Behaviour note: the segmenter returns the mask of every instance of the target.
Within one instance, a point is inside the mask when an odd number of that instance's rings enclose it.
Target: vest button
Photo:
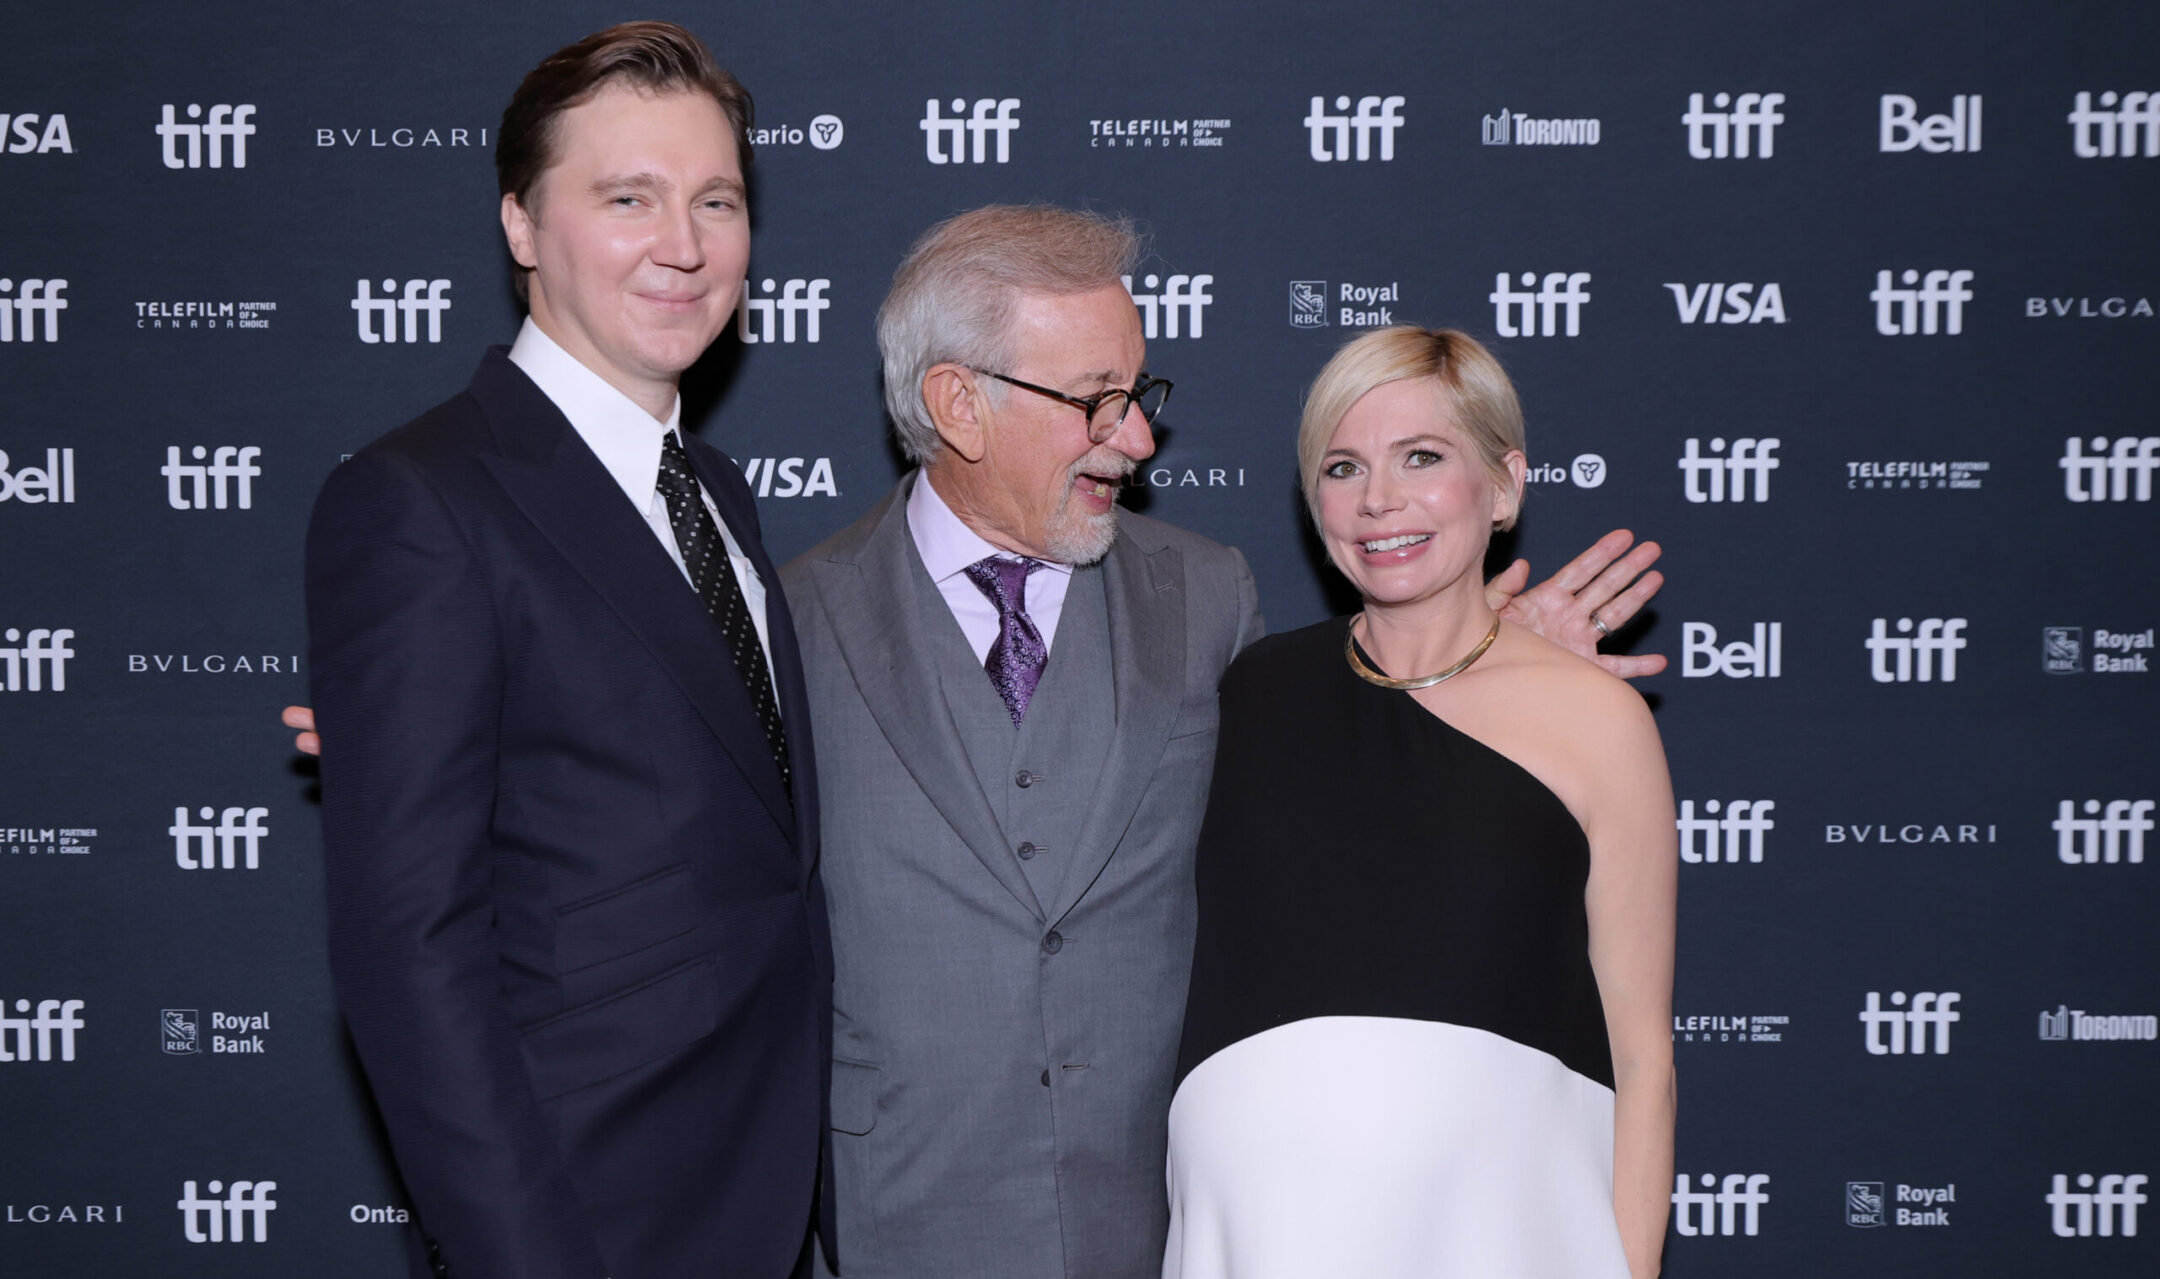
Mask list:
[[[1031,787],[1034,782],[1040,779],[1040,775],[1024,770],[1015,775],[1016,785],[1022,788]]]
[[[1041,1074],[1040,1079],[1041,1085],[1047,1087],[1051,1084],[1048,1070],[1044,1069]]]
[[[1064,943],[1060,933],[1054,930],[1046,935],[1042,943],[1043,949],[1048,953],[1054,954],[1060,951]]]
[[[1031,842],[1022,842],[1017,848],[1018,856],[1024,860],[1031,859],[1040,850]]]

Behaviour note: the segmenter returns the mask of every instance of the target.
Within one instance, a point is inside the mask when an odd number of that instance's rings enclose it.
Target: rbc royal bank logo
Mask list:
[[[249,1227],[252,1222],[252,1243],[267,1243],[267,1214],[278,1206],[268,1195],[278,1187],[276,1181],[233,1181],[228,1191],[221,1180],[209,1180],[205,1188],[210,1198],[199,1197],[196,1180],[188,1180],[176,1205],[182,1214],[186,1240],[192,1243],[214,1242],[249,1243]]]
[[[51,503],[72,504],[75,499],[73,448],[47,448],[45,452],[45,467],[19,466],[10,471],[11,459],[4,450],[0,450],[0,503],[19,501],[25,505]]]
[[[2155,801],[2117,799],[2105,803],[2091,798],[2082,803],[2082,817],[2076,801],[2061,800],[2051,827],[2058,835],[2058,860],[2067,865],[2143,864],[2145,835],[2155,829]]]
[[[1978,152],[1981,148],[1982,97],[1977,94],[1952,96],[1950,113],[1918,117],[1918,102],[1908,95],[1885,94],[1880,98],[1879,151],[1886,153],[1904,153],[1918,149],[1931,154]]]
[[[1976,274],[1971,270],[1936,269],[1926,272],[1924,277],[1916,269],[1905,269],[1897,278],[1903,287],[1893,285],[1893,271],[1878,269],[1875,288],[1867,295],[1875,304],[1875,325],[1877,333],[1887,336],[1962,334],[1963,305],[1975,296],[1968,287]]]
[[[189,123],[180,123],[173,103],[162,106],[162,119],[155,129],[162,142],[162,162],[167,169],[195,169],[204,167],[207,150],[207,168],[224,168],[229,147],[232,168],[247,167],[247,138],[258,132],[252,121],[256,108],[252,104],[210,106],[206,120],[202,105],[190,103],[184,111]]]
[[[1875,682],[1955,682],[1958,652],[1968,646],[1962,634],[1968,622],[1963,618],[1926,618],[1919,621],[1916,633],[1914,619],[1902,617],[1895,623],[1896,636],[1889,634],[1887,618],[1873,618],[1870,636],[1863,643],[1871,654],[1870,675]]]
[[[1755,282],[1670,283],[1662,285],[1672,292],[1679,320],[1682,324],[1713,323],[1728,325],[1787,322],[1780,284],[1773,281],[1762,284],[1758,293]]]
[[[1016,113],[1022,102],[1016,98],[985,98],[974,101],[971,114],[965,98],[950,99],[951,117],[941,116],[938,99],[926,99],[926,113],[918,125],[925,134],[926,159],[933,165],[986,163],[992,154],[997,164],[1009,163],[1011,135],[1021,126]],[[994,149],[988,143],[994,135]]]
[[[252,480],[263,475],[256,462],[263,450],[256,446],[220,446],[212,453],[206,446],[196,445],[190,451],[193,463],[183,463],[180,446],[167,446],[166,462],[159,471],[167,480],[168,505],[175,510],[226,510],[229,504],[239,510],[252,509]]]
[[[1704,817],[1697,817],[1694,800],[1681,800],[1676,824],[1681,861],[1691,864],[1717,864],[1720,860],[1720,837],[1722,833],[1723,862],[1730,864],[1744,861],[1756,864],[1763,862],[1766,834],[1776,827],[1769,815],[1776,807],[1775,800],[1738,800],[1720,801],[1712,799],[1703,804]]]
[[[1782,465],[1774,455],[1782,443],[1778,437],[1757,438],[1743,437],[1733,440],[1730,454],[1725,456],[1726,442],[1721,436],[1710,440],[1708,457],[1702,454],[1698,437],[1686,438],[1683,453],[1676,466],[1684,472],[1683,495],[1689,503],[1768,502],[1771,472]]]
[[[7,1015],[8,1000],[0,999],[0,1063],[72,1061],[76,1059],[76,1033],[86,1025],[80,1015],[85,1006],[84,1000],[38,1000],[33,1011],[32,1000],[14,999],[15,1018]]]
[[[24,279],[18,292],[12,279],[0,278],[0,343],[39,341],[39,320],[42,315],[43,340],[49,343],[58,342],[59,312],[69,308],[69,302],[60,295],[70,283],[65,279]]]
[[[1853,1227],[1868,1228],[1881,1227],[1886,1224],[1884,1183],[1849,1181],[1846,1185],[1846,1224]]]
[[[1536,272],[1522,272],[1519,277],[1523,290],[1511,288],[1510,273],[1502,271],[1495,275],[1495,288],[1488,298],[1495,308],[1495,330],[1501,337],[1580,336],[1581,311],[1591,301],[1591,295],[1584,287],[1592,280],[1589,272],[1547,272],[1540,281]]]
[[[789,278],[783,284],[770,277],[760,281],[760,295],[753,296],[747,278],[738,300],[737,338],[745,344],[795,343],[799,340],[817,344],[821,337],[820,315],[831,307],[825,292],[832,282],[828,279]]]
[[[1164,278],[1149,273],[1141,281],[1146,293],[1135,292],[1131,275],[1122,276],[1121,281],[1141,313],[1146,340],[1187,338],[1196,339],[1203,337],[1204,311],[1215,299],[1207,290],[1216,278],[1211,274],[1174,274]]]
[[[1786,120],[1776,109],[1787,99],[1783,93],[1743,93],[1736,96],[1721,91],[1713,95],[1706,106],[1704,93],[1690,93],[1687,109],[1680,120],[1686,128],[1688,152],[1694,159],[1773,158],[1775,128]]]
[[[1328,326],[1328,286],[1326,281],[1309,280],[1289,282],[1289,323],[1292,328],[1310,329]]]
[[[174,809],[174,823],[167,830],[174,840],[176,866],[186,870],[211,869],[260,869],[260,843],[269,833],[262,820],[269,814],[265,807],[230,806],[219,810],[206,806],[196,810],[205,824],[215,819],[216,825],[196,825],[191,822],[188,808],[181,806]]]
[[[0,151],[10,154],[58,152],[72,154],[73,150],[65,114],[55,114],[47,118],[41,131],[39,124],[40,116],[34,113],[9,115],[0,112]]]
[[[25,632],[19,628],[9,627],[0,633],[7,646],[0,648],[0,691],[11,692],[66,691],[66,663],[76,654],[66,643],[77,635],[73,629],[34,628]]]
[[[2074,1178],[2079,1190],[2072,1191],[2068,1174],[2054,1174],[2046,1201],[2050,1206],[2052,1232],[2059,1238],[2107,1237],[2116,1233],[2119,1213],[2120,1233],[2125,1238],[2137,1236],[2138,1208],[2149,1201],[2141,1189],[2149,1183],[2145,1174],[2108,1174],[2097,1177],[2083,1172]]]
[[[1316,162],[1347,162],[1353,159],[1353,135],[1355,161],[1393,161],[1395,154],[1395,133],[1405,122],[1400,112],[1407,99],[1401,95],[1369,95],[1357,98],[1354,114],[1350,114],[1353,99],[1343,94],[1333,98],[1336,114],[1329,114],[1324,96],[1311,96],[1309,112],[1303,122],[1309,133],[1309,155]]]
[[[445,295],[452,285],[448,279],[410,279],[405,282],[400,295],[395,279],[385,278],[380,282],[385,295],[378,300],[371,291],[371,280],[357,280],[357,294],[349,304],[356,313],[358,338],[365,344],[398,343],[401,318],[403,341],[408,344],[420,342],[419,325],[421,315],[426,317],[426,342],[439,344],[442,339],[442,313],[453,306]]]
[[[1908,1008],[1906,991],[1894,991],[1889,995],[1890,1009],[1882,1008],[1880,991],[1868,991],[1864,1008],[1857,1016],[1864,1026],[1864,1044],[1869,1055],[1925,1055],[1929,1050],[1931,1026],[1933,1051],[1937,1056],[1950,1053],[1950,1026],[1963,1018],[1953,1007],[1962,999],[1960,993],[1923,991],[1913,994]]]
[[[1714,1174],[1700,1175],[1701,1192],[1690,1188],[1690,1175],[1677,1172],[1672,1199],[1675,1229],[1681,1236],[1757,1236],[1759,1232],[1759,1210],[1770,1201],[1765,1188],[1771,1178],[1766,1174],[1729,1174],[1720,1179]]]
[[[2072,128],[2074,153],[2080,158],[2160,158],[2160,94],[2141,92],[2118,93],[2110,90],[2099,94],[2097,109],[2091,91],[2078,91],[2067,119]]]
[[[2154,470],[2160,469],[2160,437],[2140,437],[2128,435],[2115,438],[2111,445],[2107,437],[2091,437],[2091,454],[2083,452],[2087,441],[2079,437],[2067,438],[2064,456],[2057,463],[2064,472],[2064,496],[2071,502],[2151,502]]]
[[[200,1053],[200,1026],[199,1011],[195,1009],[165,1009],[160,1011],[160,1032],[162,1051],[169,1055],[196,1055]]]

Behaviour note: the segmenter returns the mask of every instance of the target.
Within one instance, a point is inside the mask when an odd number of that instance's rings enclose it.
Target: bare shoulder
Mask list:
[[[1504,659],[1491,671],[1510,703],[1569,739],[1594,749],[1626,746],[1656,739],[1655,722],[1645,701],[1633,687],[1595,664],[1512,623],[1503,623],[1498,655]]]

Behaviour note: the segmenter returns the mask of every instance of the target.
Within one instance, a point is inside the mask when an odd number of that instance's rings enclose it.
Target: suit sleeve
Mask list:
[[[584,1208],[567,1175],[552,1126],[535,1101],[517,1035],[504,1006],[491,918],[491,813],[496,799],[497,737],[503,690],[502,636],[479,564],[444,499],[409,461],[370,451],[337,467],[318,501],[308,535],[306,576],[313,698],[325,745],[321,763],[331,966],[338,996],[421,1224],[441,1249],[440,1260],[457,1279],[600,1279],[606,1272]]]
[[[1256,583],[1246,560],[1241,551],[1233,547],[1228,549],[1234,564],[1239,620],[1232,654],[1232,658],[1265,634],[1265,624],[1259,608]]]

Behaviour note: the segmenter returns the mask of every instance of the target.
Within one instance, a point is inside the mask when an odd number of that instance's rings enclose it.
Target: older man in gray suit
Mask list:
[[[1119,277],[1132,269],[1136,242],[1124,223],[1050,208],[987,207],[930,231],[904,261],[878,321],[889,407],[916,470],[862,519],[787,566],[781,575],[805,652],[825,792],[823,854],[836,949],[834,1153],[846,1277],[1124,1278],[1157,1269],[1165,1226],[1164,1132],[1195,918],[1191,865],[1216,739],[1216,683],[1231,657],[1262,632],[1252,577],[1236,550],[1113,507],[1120,484],[1154,449],[1149,421],[1169,389],[1145,374],[1141,323]]]

